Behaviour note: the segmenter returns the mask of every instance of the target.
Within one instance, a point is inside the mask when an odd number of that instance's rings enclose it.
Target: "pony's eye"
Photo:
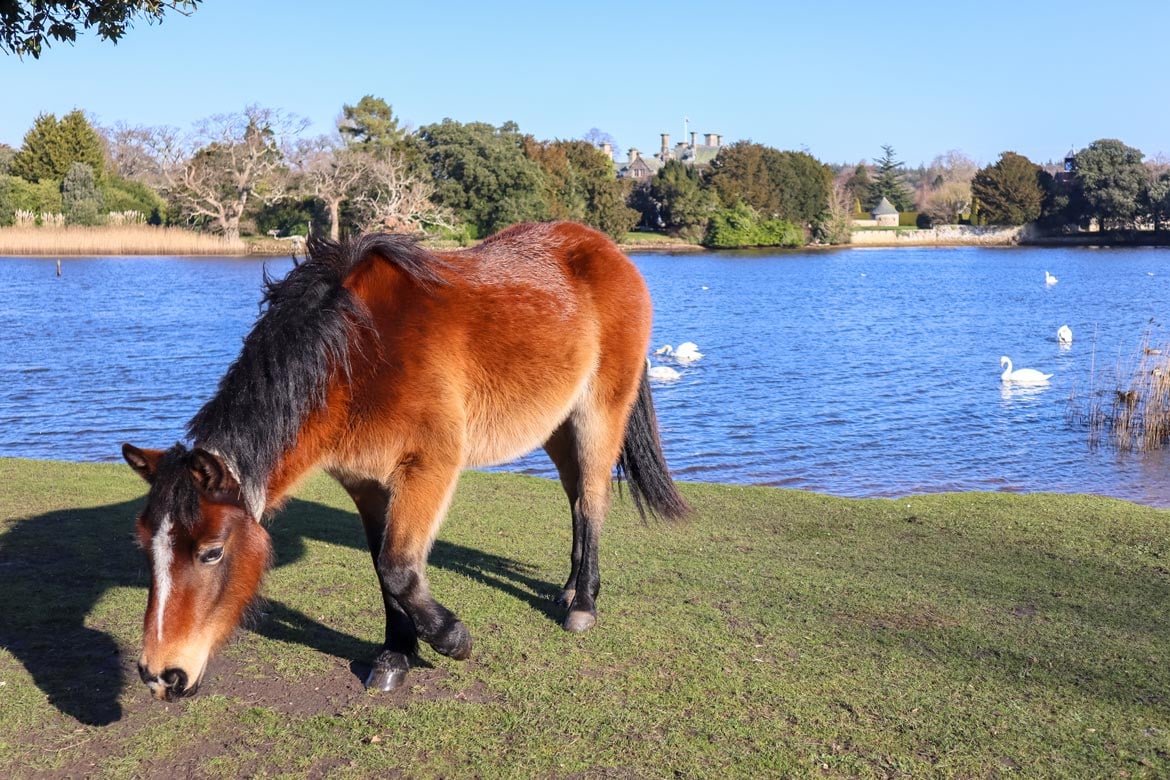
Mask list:
[[[204,564],[213,564],[218,562],[222,559],[223,553],[223,547],[213,547],[215,548],[210,548],[200,553],[199,558],[200,562]]]

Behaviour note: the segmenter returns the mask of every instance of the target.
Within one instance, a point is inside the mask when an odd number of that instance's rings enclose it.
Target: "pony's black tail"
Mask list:
[[[647,512],[671,520],[682,519],[691,513],[691,509],[674,484],[663,454],[647,373],[643,370],[637,397],[628,420],[621,454],[618,463],[619,475],[624,474],[639,515],[645,520]]]

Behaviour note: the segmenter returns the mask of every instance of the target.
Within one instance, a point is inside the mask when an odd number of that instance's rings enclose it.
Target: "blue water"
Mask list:
[[[1067,419],[1070,395],[1085,398],[1135,361],[1146,336],[1158,347],[1170,342],[1163,320],[1170,308],[1170,249],[924,249],[827,250],[787,254],[636,255],[656,302],[654,345],[695,341],[705,357],[681,370],[681,380],[654,389],[668,459],[680,479],[786,486],[848,496],[891,496],[954,490],[1089,492],[1170,507],[1170,458],[1162,453],[1137,455],[1090,447],[1086,430]],[[122,440],[159,447],[183,438],[183,425],[211,393],[256,315],[263,263],[246,259],[132,258],[66,259],[59,279],[52,259],[0,258],[0,456],[80,460],[116,460]],[[999,380],[999,356],[1055,375],[1045,388],[1006,389]],[[512,464],[513,470],[552,476],[542,453]],[[1075,332],[1071,349],[1058,346],[1055,333],[1065,323]],[[289,261],[268,261],[270,273],[284,274]],[[1060,279],[1055,286],[1044,285],[1045,269]]]

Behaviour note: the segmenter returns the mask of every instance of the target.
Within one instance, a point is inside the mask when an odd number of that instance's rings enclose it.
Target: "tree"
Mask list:
[[[367,230],[381,230],[393,232],[422,233],[431,228],[455,229],[455,220],[450,209],[436,204],[434,198],[435,189],[432,182],[414,172],[404,155],[392,152],[382,157],[368,156],[369,162],[353,197],[353,205],[360,225]]]
[[[17,151],[7,144],[0,143],[0,176],[5,176],[10,174],[11,165]]]
[[[676,160],[669,160],[652,179],[649,190],[649,198],[658,210],[658,222],[669,231],[697,238],[706,232],[708,220],[718,207],[718,199],[714,193],[702,187],[700,174],[692,167]]]
[[[99,224],[104,206],[102,194],[97,185],[93,170],[88,164],[74,161],[64,178],[61,186],[63,211],[67,224],[72,224],[90,226]]]
[[[851,174],[844,178],[842,185],[845,192],[850,198],[853,213],[862,213],[863,207],[870,202],[870,190],[872,183],[865,162],[858,164]]]
[[[1041,167],[1022,155],[1007,151],[1002,153],[996,163],[980,169],[974,176],[971,186],[972,196],[979,202],[982,223],[998,225],[1020,225],[1037,220],[1041,215],[1046,196],[1046,174]]]
[[[941,185],[927,192],[920,206],[920,211],[926,213],[933,224],[958,224],[961,215],[969,213],[972,205],[972,187],[970,183],[963,181],[944,181]]]
[[[166,194],[186,217],[195,222],[208,222],[230,239],[239,239],[241,218],[250,200],[254,198],[271,204],[285,195],[284,145],[305,127],[306,121],[273,109],[249,106],[243,112],[214,116],[197,123],[194,132],[184,135],[171,128],[157,128],[146,135],[147,155],[158,162]]]
[[[624,155],[624,149],[619,145],[611,134],[596,127],[594,127],[585,133],[582,139],[600,150],[603,144],[609,144],[611,153],[610,160],[619,159]]]
[[[338,131],[347,145],[358,148],[372,155],[382,157],[392,152],[404,153],[409,145],[406,141],[406,133],[399,125],[391,106],[383,99],[367,94],[360,99],[356,105],[343,105],[342,116],[338,122]]]
[[[320,202],[326,210],[330,223],[330,238],[335,241],[339,240],[343,204],[352,196],[370,166],[376,158],[355,146],[349,147],[341,146],[327,136],[322,136],[298,145],[295,155],[298,169],[301,175],[302,190]]]
[[[867,210],[874,210],[884,196],[900,212],[913,210],[912,198],[905,184],[902,170],[903,162],[895,160],[895,152],[892,146],[884,144],[881,148],[883,153],[876,163],[876,175],[868,190],[869,198],[865,205]]]
[[[1142,162],[1143,152],[1114,139],[1098,139],[1074,156],[1074,171],[1090,217],[1095,217],[1103,228],[1108,227],[1131,226],[1141,215],[1141,202],[1148,185],[1148,174]]]
[[[1161,162],[1148,165],[1148,180],[1143,201],[1146,210],[1150,216],[1151,222],[1155,230],[1159,230],[1170,216],[1170,167]]]
[[[639,217],[638,212],[626,206],[623,187],[616,177],[611,159],[587,141],[563,141],[539,142],[527,137],[524,146],[526,155],[540,166],[544,174],[545,198],[551,218],[576,220],[596,228],[616,239],[636,225]]]
[[[720,200],[726,208],[742,202],[769,218],[777,218],[808,227],[827,209],[832,177],[830,169],[806,153],[779,150],[747,141],[741,141],[722,148],[706,175],[706,183],[718,193]]]
[[[12,159],[11,173],[34,183],[43,180],[61,180],[74,162],[80,162],[90,166],[96,176],[100,179],[105,167],[105,153],[102,139],[80,110],[74,110],[58,121],[54,114],[41,114],[34,121],[34,125],[26,134],[21,148]]]
[[[26,55],[39,59],[43,48],[50,40],[74,42],[79,29],[97,28],[99,38],[116,43],[136,19],[144,19],[149,23],[162,22],[168,10],[189,16],[201,0],[0,0],[0,49],[22,57]]]
[[[778,150],[749,141],[738,141],[721,149],[705,175],[705,182],[718,196],[723,206],[729,208],[741,202],[764,214],[770,215],[778,213],[781,207],[781,195],[773,178],[772,171],[777,165],[775,158]]]
[[[543,196],[545,186],[541,168],[524,154],[524,140],[514,123],[506,122],[498,128],[483,122],[464,124],[445,118],[441,123],[421,127],[417,136],[422,164],[435,183],[434,202],[453,211],[456,217],[471,228],[475,236],[485,236],[516,222],[546,219],[548,208]]]

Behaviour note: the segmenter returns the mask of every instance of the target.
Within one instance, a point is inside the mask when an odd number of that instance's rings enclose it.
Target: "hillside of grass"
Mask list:
[[[166,705],[152,700],[134,672],[149,573],[130,531],[145,488],[123,465],[0,460],[0,772],[13,777],[44,776],[631,778],[652,777],[1166,777],[1170,771],[1170,513],[1115,500],[1065,495],[952,494],[891,500],[846,500],[797,491],[685,483],[698,516],[680,525],[641,524],[627,501],[618,499],[602,539],[600,623],[583,636],[564,633],[552,600],[567,572],[570,534],[565,498],[552,482],[513,475],[467,473],[430,559],[434,594],[463,618],[475,638],[472,659],[458,663],[424,648],[406,686],[390,694],[366,695],[359,682],[384,630],[380,597],[360,525],[341,491],[325,478],[312,479],[270,524],[277,557],[255,620],[215,659],[198,696]]]

